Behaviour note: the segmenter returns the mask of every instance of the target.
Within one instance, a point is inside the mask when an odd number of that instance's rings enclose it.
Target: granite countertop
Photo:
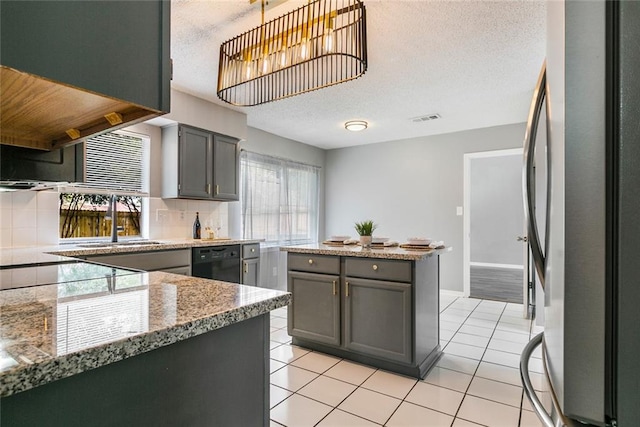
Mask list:
[[[126,274],[108,279],[103,278],[0,291],[0,396],[7,396],[149,351],[257,316],[287,305],[291,297],[290,293],[159,272]]]
[[[263,240],[255,239],[215,239],[211,240],[205,239],[198,240],[190,239],[158,239],[153,241],[161,244],[100,246],[85,248],[74,244],[63,244],[52,246],[48,246],[24,248],[3,248],[0,252],[0,268],[23,265],[32,265],[73,261],[74,257],[97,255],[105,255],[127,253],[157,251],[198,247],[230,245],[259,243]]]
[[[258,243],[263,240],[237,239],[176,239],[168,240],[160,239],[152,241],[162,243],[160,244],[138,245],[118,245],[110,246],[82,247],[75,245],[60,245],[55,248],[49,248],[45,251],[51,254],[71,257],[78,256],[103,255],[125,253],[159,251],[199,247],[232,245]]]
[[[303,245],[281,247],[280,250],[295,253],[323,255],[345,256],[371,258],[410,260],[414,261],[423,259],[430,256],[443,254],[451,251],[452,247],[446,247],[442,249],[431,249],[427,250],[419,249],[406,249],[398,247],[379,248],[365,249],[358,245],[332,246],[320,244],[309,244]]]

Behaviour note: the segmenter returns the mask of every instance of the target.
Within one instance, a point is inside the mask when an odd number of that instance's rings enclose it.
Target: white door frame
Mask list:
[[[510,156],[517,155],[523,155],[523,148],[516,148],[514,149],[507,149],[470,153],[464,153],[464,164],[463,211],[463,293],[465,297],[470,297],[470,183],[470,164],[472,159],[481,158]],[[527,264],[525,259],[522,264]]]

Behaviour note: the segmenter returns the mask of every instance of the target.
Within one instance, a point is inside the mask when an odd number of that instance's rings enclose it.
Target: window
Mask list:
[[[252,239],[265,239],[264,246],[275,246],[285,244],[303,244],[317,242],[318,232],[319,168],[291,161],[244,151],[241,154],[241,213],[243,238]]]
[[[148,186],[149,142],[147,138],[137,135],[121,132],[112,132],[88,139],[85,143],[85,183],[73,192],[60,194],[59,212],[60,216],[59,235],[62,239],[107,237],[111,235],[111,219],[107,214],[111,194],[117,194],[117,223],[119,236],[141,236],[142,196]]]

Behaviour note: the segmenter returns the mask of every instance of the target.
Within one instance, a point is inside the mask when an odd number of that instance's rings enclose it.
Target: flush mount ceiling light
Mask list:
[[[369,124],[365,121],[357,120],[353,121],[347,121],[345,124],[345,129],[346,129],[350,131],[361,131],[367,128]]]
[[[220,48],[217,94],[220,99],[233,105],[242,106],[254,106],[342,83],[360,77],[367,70],[366,16],[364,4],[359,0],[317,0],[266,23],[264,21],[264,0],[262,0],[262,25],[226,41]]]

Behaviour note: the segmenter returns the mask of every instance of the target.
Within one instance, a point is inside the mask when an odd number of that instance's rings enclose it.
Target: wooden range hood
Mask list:
[[[80,142],[87,138],[109,130],[113,130],[164,114],[164,112],[117,99],[20,71],[4,66],[0,66],[0,143],[42,150],[52,150]]]

